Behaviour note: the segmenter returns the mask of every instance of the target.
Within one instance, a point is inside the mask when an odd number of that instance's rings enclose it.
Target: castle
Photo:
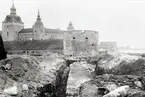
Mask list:
[[[38,41],[47,40],[60,40],[64,43],[59,45],[63,45],[63,53],[68,56],[70,57],[73,56],[79,56],[79,57],[83,56],[88,57],[92,57],[97,56],[98,52],[98,48],[99,34],[97,31],[89,30],[75,30],[71,21],[70,22],[66,30],[65,31],[57,29],[51,29],[45,28],[43,23],[41,19],[39,11],[38,12],[37,18],[32,28],[24,28],[24,24],[21,19],[21,17],[16,14],[16,9],[13,2],[11,9],[10,10],[10,15],[7,15],[5,19],[2,23],[2,36],[4,41],[12,42],[15,41],[29,41],[40,40]],[[45,45],[47,46],[46,43]]]
[[[4,41],[22,41],[37,40],[41,40],[58,39],[63,39],[63,31],[58,29],[51,29],[45,28],[43,22],[41,20],[40,14],[38,10],[38,13],[37,18],[35,23],[32,28],[24,28],[24,21],[23,23],[21,17],[16,14],[16,9],[14,5],[14,2],[10,10],[10,15],[7,15],[5,19],[2,23],[2,36]]]

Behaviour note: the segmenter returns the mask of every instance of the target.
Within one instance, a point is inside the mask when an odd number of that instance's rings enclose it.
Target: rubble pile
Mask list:
[[[91,80],[82,84],[81,85],[79,88],[78,95],[80,95],[80,97],[144,97],[145,95],[145,93],[142,85],[144,84],[141,83],[141,88],[140,85],[136,84],[136,82],[140,82],[141,81],[138,81],[139,76],[123,75],[125,76],[119,75],[115,75],[111,74],[113,75],[104,75],[100,76],[102,75],[96,77],[96,79]],[[120,87],[125,87],[123,86],[127,87],[127,90],[124,89],[126,88],[121,88],[120,90]],[[134,95],[144,95],[142,96],[132,96]],[[115,93],[119,93],[118,92],[122,94],[117,94]],[[145,78],[143,79],[144,81],[145,79]]]
[[[99,69],[99,72],[101,67],[101,73],[103,69],[103,73],[98,75],[97,73],[95,77],[95,78],[82,84],[81,85],[78,90],[78,93],[79,97],[145,97],[145,73],[145,60],[143,57],[139,56],[130,55],[126,54],[115,54],[113,55],[106,54],[102,55],[97,65],[96,65],[98,69],[94,69],[97,70],[94,72],[98,72]]]
[[[132,75],[144,75],[145,73],[145,59],[137,59],[136,61],[130,62],[122,61],[119,65],[114,67],[110,70],[109,69],[109,73],[121,75],[125,75],[123,74],[127,75],[125,74]]]
[[[125,54],[117,53],[118,54],[110,55],[106,54],[101,56],[101,60],[99,62],[100,66],[106,69],[112,69],[114,67],[119,65],[124,61],[127,63],[131,63],[136,61],[137,60],[141,58],[140,56],[137,56]]]
[[[145,69],[145,59],[140,56],[129,55],[125,54],[118,54],[114,55],[114,57],[110,56],[112,57],[108,57],[108,59],[103,60],[105,59],[100,60],[99,65],[100,67],[104,68],[106,73],[113,74],[122,75],[126,74],[124,75],[137,75],[144,74],[145,72],[144,73]]]
[[[17,56],[8,58],[0,61],[0,97],[145,97],[145,77],[144,73],[145,69],[145,60],[143,57],[124,54],[105,55],[105,54],[101,56],[98,61],[92,62],[88,62],[84,60],[82,61],[66,60],[63,55],[55,54],[51,53],[47,53],[42,56],[23,56],[19,57]]]
[[[0,64],[0,83],[1,81],[0,90],[0,97],[66,97],[66,86],[69,72],[69,68],[64,59],[49,57],[44,56],[46,57],[41,56],[41,57],[28,56],[25,56],[21,57],[11,57],[1,61]]]

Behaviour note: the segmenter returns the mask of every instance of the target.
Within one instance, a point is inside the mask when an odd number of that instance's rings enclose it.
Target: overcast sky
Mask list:
[[[25,25],[25,28],[31,28],[34,23],[36,20],[38,9],[40,10],[40,14],[45,27],[50,28],[55,28],[66,29],[67,26],[70,20],[71,20],[76,30],[77,29],[83,29],[94,30],[99,31],[100,41],[117,41],[119,46],[122,46],[129,45],[134,48],[145,48],[145,0],[15,0],[15,6],[17,10],[17,14],[22,17],[21,18]],[[2,0],[0,4],[0,20],[1,22],[5,19],[6,15],[10,14],[10,9],[12,5],[12,0]]]

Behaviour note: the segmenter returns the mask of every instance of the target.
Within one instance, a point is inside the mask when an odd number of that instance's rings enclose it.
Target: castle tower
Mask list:
[[[33,26],[33,35],[34,35],[33,39],[36,40],[42,40],[43,38],[44,33],[45,35],[45,28],[42,21],[41,20],[39,11],[38,9],[38,13],[36,21],[34,25]]]
[[[7,15],[5,19],[2,23],[2,36],[4,41],[14,41],[18,40],[18,35],[19,31],[20,31],[24,28],[24,24],[21,19],[21,17],[16,14],[16,9],[14,5],[14,0],[12,6],[10,10],[10,15]]]
[[[72,22],[70,20],[68,27],[67,26],[67,31],[71,31],[76,29],[74,28]]]

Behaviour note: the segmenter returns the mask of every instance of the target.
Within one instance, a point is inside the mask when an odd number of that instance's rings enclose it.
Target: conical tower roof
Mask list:
[[[41,20],[40,13],[38,9],[38,13],[36,21],[34,25],[37,26],[38,26],[42,25],[43,27],[43,22]]]
[[[67,29],[68,31],[75,30],[75,28],[73,26],[72,22],[70,21],[68,26]]]

